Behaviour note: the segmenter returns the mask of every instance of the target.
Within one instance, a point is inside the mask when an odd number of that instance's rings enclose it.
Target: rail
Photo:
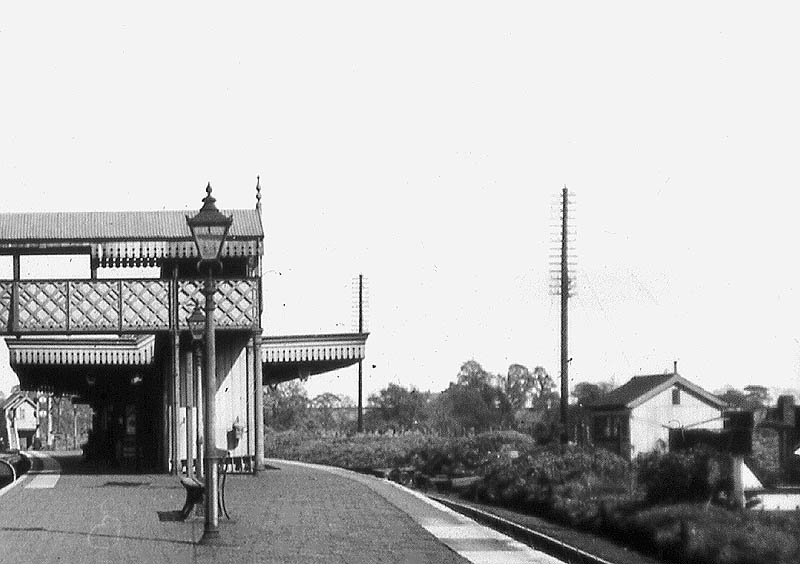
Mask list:
[[[0,463],[6,466],[10,469],[12,478],[10,483],[12,483],[16,482],[18,476],[15,468],[14,465],[7,460],[2,458],[0,458]]]

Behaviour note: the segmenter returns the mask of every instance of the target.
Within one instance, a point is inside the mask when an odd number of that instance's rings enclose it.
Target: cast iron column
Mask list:
[[[217,476],[218,472],[215,429],[216,371],[214,302],[213,297],[215,292],[214,281],[211,266],[204,287],[206,324],[205,329],[205,369],[203,373],[204,386],[203,397],[205,403],[204,426],[205,489],[205,521],[204,540],[216,538],[219,534]]]
[[[263,383],[263,373],[261,351],[262,341],[262,337],[260,333],[256,333],[253,337],[255,350],[254,359],[254,376],[255,398],[254,406],[255,438],[255,459],[254,463],[256,472],[264,468],[265,462],[264,440]]]

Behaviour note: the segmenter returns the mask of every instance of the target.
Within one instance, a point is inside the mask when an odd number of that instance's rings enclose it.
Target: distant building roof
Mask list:
[[[28,403],[35,408],[37,404],[31,399],[22,391],[16,391],[3,401],[2,408],[4,411],[8,411],[10,409],[14,409],[22,403]]]
[[[594,409],[634,408],[676,384],[706,402],[720,408],[724,408],[728,405],[721,399],[689,381],[676,373],[669,373],[665,374],[635,376],[626,383],[610,392],[590,406]]]

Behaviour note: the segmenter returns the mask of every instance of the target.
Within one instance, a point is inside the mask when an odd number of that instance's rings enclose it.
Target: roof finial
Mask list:
[[[261,193],[260,180],[260,176],[261,175],[257,176],[256,195],[256,209],[260,214],[261,210]]]
[[[203,204],[200,211],[207,210],[218,211],[215,204],[216,200],[212,195],[212,190],[211,185],[209,180],[206,189],[207,196],[202,200]]]

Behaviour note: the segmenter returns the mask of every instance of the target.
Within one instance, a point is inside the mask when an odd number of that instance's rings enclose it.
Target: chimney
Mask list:
[[[674,360],[673,363],[673,373],[677,375],[678,374],[677,367],[677,360]]]

